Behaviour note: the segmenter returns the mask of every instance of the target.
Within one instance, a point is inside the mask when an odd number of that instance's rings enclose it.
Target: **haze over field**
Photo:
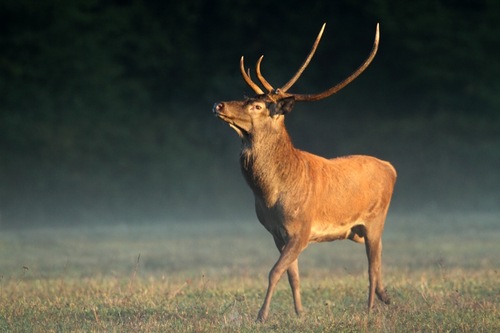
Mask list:
[[[396,211],[447,210],[489,211],[500,207],[500,111],[498,50],[500,5],[494,1],[454,2],[424,1],[388,5],[386,0],[363,2],[326,2],[312,6],[307,1],[285,6],[272,2],[240,1],[229,6],[223,1],[199,2],[71,1],[22,1],[0,3],[0,224],[5,227],[117,223],[139,223],[196,218],[227,219],[254,217],[252,198],[240,174],[238,163],[239,142],[233,131],[211,114],[212,103],[252,95],[240,76],[238,66],[242,54],[251,68],[260,55],[264,53],[263,72],[277,86],[288,80],[304,58],[323,21],[328,24],[316,56],[294,89],[298,92],[315,93],[339,81],[359,65],[370,50],[376,23],[381,22],[381,40],[378,54],[369,69],[343,91],[322,102],[299,104],[286,120],[296,146],[329,157],[350,154],[370,154],[393,162],[399,173],[392,209]]]

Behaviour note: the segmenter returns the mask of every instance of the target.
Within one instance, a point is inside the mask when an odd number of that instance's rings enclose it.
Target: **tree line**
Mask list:
[[[327,22],[327,30],[315,58],[295,88],[299,92],[317,92],[343,78],[359,65],[370,50],[376,23],[381,23],[381,42],[379,54],[365,75],[336,98],[335,108],[356,111],[340,113],[347,118],[376,114],[385,119],[414,116],[431,116],[448,112],[474,118],[496,118],[500,107],[499,84],[500,65],[498,61],[500,4],[493,0],[468,1],[422,0],[407,3],[384,0],[351,0],[317,3],[290,1],[285,4],[264,1],[194,0],[177,2],[125,0],[46,0],[0,1],[0,222],[8,225],[36,221],[155,218],[169,214],[191,214],[193,205],[213,211],[214,217],[225,209],[223,202],[233,194],[225,190],[229,166],[236,144],[228,144],[225,129],[210,118],[210,107],[216,100],[239,98],[249,93],[239,76],[238,61],[243,53],[251,68],[260,54],[265,54],[263,69],[270,80],[278,85],[287,81],[302,61],[323,22]],[[206,193],[217,193],[218,201],[207,205]]]

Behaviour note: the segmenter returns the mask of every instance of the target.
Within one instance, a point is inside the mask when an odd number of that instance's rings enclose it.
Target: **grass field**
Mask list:
[[[306,312],[300,319],[295,316],[287,280],[283,278],[273,299],[269,321],[256,324],[255,319],[264,295],[269,270],[278,257],[272,239],[256,220],[228,222],[209,221],[205,222],[180,221],[144,226],[115,226],[17,230],[3,230],[0,236],[0,332],[319,332],[500,332],[500,213],[429,213],[425,214],[390,214],[384,236],[384,279],[393,302],[389,307],[379,303],[369,315],[366,310],[367,288],[366,258],[363,246],[346,241],[311,245],[300,257],[303,302]]]

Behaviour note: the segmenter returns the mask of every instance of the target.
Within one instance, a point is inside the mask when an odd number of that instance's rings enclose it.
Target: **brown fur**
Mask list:
[[[214,106],[214,112],[234,129],[242,139],[241,164],[242,172],[255,197],[255,207],[259,221],[272,235],[281,255],[269,274],[269,283],[264,302],[259,312],[258,320],[265,320],[268,316],[271,299],[276,286],[283,273],[287,271],[297,315],[302,312],[298,263],[298,255],[312,242],[321,242],[348,239],[365,244],[369,265],[369,286],[368,308],[372,308],[375,294],[385,303],[391,302],[382,285],[381,270],[382,233],[396,178],[396,172],[390,163],[368,156],[351,156],[328,159],[297,149],[293,145],[284,125],[284,114],[290,111],[293,105],[284,106],[266,94],[253,99],[219,103]]]

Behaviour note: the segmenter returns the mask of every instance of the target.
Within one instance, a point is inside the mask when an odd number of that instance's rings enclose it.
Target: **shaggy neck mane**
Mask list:
[[[270,205],[274,205],[280,193],[286,190],[297,178],[295,175],[300,171],[301,165],[297,149],[294,147],[283,123],[277,126],[267,123],[264,128],[259,128],[242,141],[243,142],[240,160],[242,172],[247,182],[256,195],[263,197],[266,202]],[[283,118],[277,121],[283,122]]]

